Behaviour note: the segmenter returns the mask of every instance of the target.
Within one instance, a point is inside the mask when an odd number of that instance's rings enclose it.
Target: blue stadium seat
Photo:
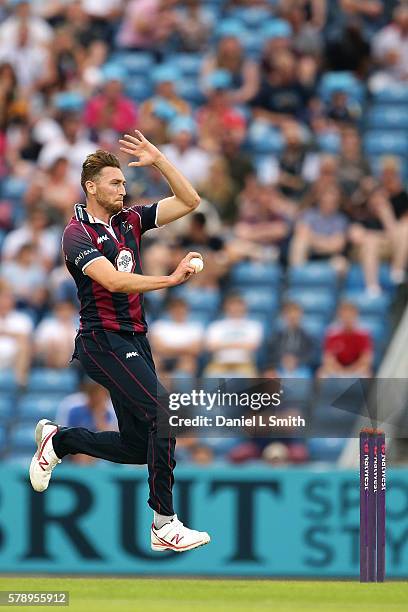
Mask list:
[[[336,462],[346,443],[346,438],[312,438],[307,441],[310,461]]]
[[[3,455],[6,450],[7,437],[5,428],[1,426],[0,427],[0,455]]]
[[[283,139],[281,134],[279,131],[263,122],[255,121],[249,128],[247,137],[248,139],[248,144],[254,154],[265,154],[269,153],[278,154],[283,150]]]
[[[15,398],[11,395],[7,393],[2,393],[0,396],[0,423],[4,425],[10,421],[17,416],[17,412],[15,406]]]
[[[149,75],[155,64],[154,56],[148,52],[136,51],[134,52],[117,52],[112,56],[111,61],[117,63],[127,71],[130,80],[137,76],[145,78]]]
[[[205,102],[205,97],[202,91],[201,91],[199,82],[197,77],[185,77],[176,82],[176,90],[178,95],[193,105],[199,105]]]
[[[76,388],[78,383],[78,379],[75,373],[71,370],[63,370],[43,368],[37,368],[32,371],[29,378],[27,390],[30,392],[39,392],[46,393],[50,392],[55,393],[72,393]]]
[[[204,312],[210,314],[215,314],[219,308],[220,302],[220,296],[217,289],[198,287],[190,287],[186,285],[175,288],[172,294],[185,300],[192,310],[199,312]]]
[[[408,116],[406,111],[406,107],[400,106],[375,106],[369,111],[367,118],[367,125],[370,129],[391,130],[408,130]]]
[[[359,264],[352,264],[349,269],[345,281],[345,288],[348,290],[358,290],[362,291],[365,287],[365,283],[364,276],[362,268]],[[393,284],[390,275],[390,268],[388,264],[383,263],[380,267],[379,274],[379,279],[381,286],[385,289],[389,289],[393,287]]]
[[[318,135],[316,139],[316,143],[319,151],[326,153],[335,154],[339,154],[341,146],[341,142],[339,134],[331,132],[327,132]]]
[[[17,384],[15,374],[13,370],[5,369],[0,369],[0,393],[11,392],[16,391]]]
[[[279,306],[279,297],[276,291],[269,288],[250,288],[248,289],[240,288],[239,292],[247,304],[248,310],[250,314],[257,313],[263,313],[272,317],[276,314]]]
[[[407,85],[401,83],[397,85],[389,86],[377,92],[373,92],[373,99],[375,103],[390,104],[408,104],[408,89]]]
[[[28,393],[21,398],[19,405],[19,417],[22,422],[36,422],[42,418],[46,418],[51,420],[55,419],[58,407],[65,396],[62,394],[44,395],[36,393]]]
[[[299,304],[306,314],[319,314],[327,320],[332,316],[335,308],[335,296],[333,292],[321,289],[309,290],[302,288],[293,288],[288,290],[285,297],[285,301],[293,301]]]
[[[255,30],[264,26],[266,21],[271,21],[271,16],[270,11],[264,8],[254,6],[256,7],[246,7],[242,8],[240,7],[232,9],[229,14],[232,18],[240,20],[245,27],[249,29],[255,29]]]
[[[20,178],[14,176],[10,176],[2,181],[1,197],[5,199],[16,200],[21,200],[23,197],[28,186],[28,182]]]
[[[398,133],[381,130],[376,131],[370,130],[364,137],[364,148],[365,152],[368,156],[394,154],[404,156],[408,155],[408,135],[404,133]]]
[[[376,347],[382,348],[389,335],[389,324],[388,320],[383,317],[379,317],[374,315],[375,316],[363,316],[359,318],[359,323],[361,327],[369,331],[374,341]]]
[[[329,102],[334,92],[339,91],[345,92],[352,101],[362,103],[365,96],[365,89],[361,82],[350,72],[328,72],[323,75],[319,85],[319,94],[325,102]]]
[[[144,101],[152,96],[153,92],[153,86],[148,76],[146,75],[143,77],[133,77],[127,82],[125,91],[127,95],[135,101],[139,103]]]
[[[272,263],[242,262],[233,267],[230,273],[230,281],[232,286],[241,286],[246,287],[255,285],[261,287],[276,287],[280,282],[282,273],[279,265]]]
[[[12,428],[9,435],[9,440],[10,450],[17,453],[35,451],[36,447],[34,437],[34,429],[32,425],[24,424],[19,424]]]
[[[302,318],[302,326],[305,331],[311,336],[315,339],[323,340],[324,336],[325,330],[327,326],[326,319],[318,315],[309,315],[305,314]]]
[[[341,300],[349,301],[353,303],[358,307],[360,315],[376,315],[380,317],[385,315],[390,302],[390,298],[387,294],[382,294],[378,296],[371,297],[357,290],[343,292],[341,296]]]
[[[169,61],[176,66],[176,67],[184,77],[192,77],[197,79],[200,73],[202,62],[202,56],[198,54],[188,53],[176,53],[169,58]]]
[[[337,278],[335,270],[329,263],[323,262],[311,262],[301,266],[293,267],[289,269],[288,278],[290,287],[331,287],[335,289],[337,282]]]
[[[264,338],[268,338],[272,333],[276,323],[276,316],[271,311],[265,312],[254,310],[256,311],[250,310],[248,317],[252,320],[258,321],[263,326],[264,332]],[[262,347],[260,350],[262,351]]]

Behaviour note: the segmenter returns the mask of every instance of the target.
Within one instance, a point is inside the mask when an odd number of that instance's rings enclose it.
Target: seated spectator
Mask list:
[[[230,294],[224,301],[223,310],[224,318],[209,325],[206,336],[206,346],[211,356],[206,371],[208,375],[228,374],[232,372],[245,376],[255,376],[257,372],[255,362],[256,352],[259,348],[263,339],[263,328],[259,322],[251,319],[247,312],[247,308],[244,299],[238,294]]]
[[[315,348],[313,338],[302,328],[302,320],[303,312],[301,307],[297,304],[293,302],[289,302],[284,305],[282,313],[283,324],[280,329],[276,331],[268,341],[266,355],[267,367],[279,367],[283,362],[285,356],[290,355],[294,357],[297,362],[297,366],[312,366],[315,355]]]
[[[255,96],[259,86],[259,73],[257,63],[250,59],[245,57],[244,51],[240,40],[244,32],[244,28],[237,22],[223,22],[220,27],[220,35],[215,52],[208,55],[204,59],[201,72],[202,90],[207,93],[211,90],[211,79],[208,83],[206,78],[217,70],[227,70],[231,77],[230,86],[228,92],[229,102],[235,104],[242,104],[247,102]]]
[[[59,425],[66,427],[83,427],[93,431],[102,431],[111,432],[117,429],[117,423],[110,399],[106,389],[92,380],[86,377],[81,386],[81,394],[76,393],[64,399],[59,408],[57,418]],[[86,455],[78,454],[70,456],[70,460],[76,463],[85,464],[93,463],[98,460]]]
[[[177,115],[188,116],[191,112],[190,105],[177,94],[175,85],[180,76],[178,71],[172,64],[162,64],[155,68],[152,74],[152,78],[155,85],[154,95],[140,105],[140,122],[147,137],[153,132],[156,144],[162,144],[167,142],[167,122],[175,119]],[[157,119],[162,120],[161,125],[161,130],[158,132],[158,123]]]
[[[205,50],[214,22],[214,17],[199,0],[184,0],[181,7],[177,7],[176,30],[180,45],[180,51],[195,53]]]
[[[382,181],[383,187],[379,188],[375,181],[369,178],[362,181],[360,188],[355,194],[347,210],[352,222],[350,229],[350,242],[357,247],[364,272],[367,291],[371,295],[378,295],[381,291],[378,278],[379,263],[383,257],[391,257],[391,278],[396,285],[404,282],[408,257],[408,197],[403,187],[399,174],[399,167],[394,158],[386,158],[383,163]]]
[[[16,257],[22,246],[28,243],[35,245],[37,261],[47,270],[51,269],[60,252],[60,242],[61,238],[60,233],[56,227],[49,225],[49,216],[44,209],[36,207],[29,211],[25,220],[18,228],[8,233],[2,246],[1,256],[3,261],[13,261]]]
[[[248,186],[240,196],[240,212],[238,222],[235,227],[236,238],[254,244],[254,250],[265,251],[266,248],[274,258],[280,254],[284,257],[291,227],[291,219],[294,213],[293,204],[272,187],[256,183],[254,187]]]
[[[313,82],[304,80],[299,73],[299,67],[296,62],[295,56],[289,51],[280,51],[273,59],[272,63],[265,65],[265,74],[258,92],[251,102],[254,117],[272,124],[277,127],[281,127],[284,122],[297,120],[301,123],[306,120],[306,108],[314,90],[314,74]]]
[[[84,131],[81,117],[77,111],[63,111],[59,117],[60,121],[61,133],[59,137],[51,140],[45,144],[41,150],[38,160],[40,168],[48,168],[58,159],[62,157],[66,158],[69,163],[70,174],[73,180],[78,181],[81,172],[83,161],[87,155],[94,152],[96,147],[94,143],[89,140]],[[56,101],[65,107],[66,99],[65,94],[63,100]]]
[[[61,157],[54,161],[51,166],[43,171],[36,172],[29,184],[28,188],[24,196],[24,201],[29,208],[39,204],[48,210],[50,215],[56,223],[61,224],[67,223],[72,215],[73,205],[78,199],[81,194],[76,182],[73,181],[69,173],[69,167],[67,158]]]
[[[361,112],[360,106],[350,100],[348,94],[342,90],[335,90],[333,93],[326,109],[327,117],[333,121],[336,126],[341,127],[347,125],[353,125],[360,118]]]
[[[6,281],[0,279],[0,370],[11,369],[15,372],[17,383],[23,387],[26,383],[29,370],[31,363],[31,347],[30,338],[33,328],[33,324],[30,318],[25,314],[16,310],[13,296],[11,288]]]
[[[378,71],[370,78],[370,89],[373,91],[380,90],[407,80],[408,76],[408,70],[407,66],[408,56],[408,6],[402,2],[396,6],[393,12],[393,19],[378,32],[374,36],[372,41],[373,55],[377,63]]]
[[[361,180],[366,176],[370,175],[370,168],[368,163],[363,154],[361,147],[361,140],[357,130],[353,127],[345,127],[341,133],[341,148],[338,162],[337,173],[338,181],[343,193],[347,196],[351,197],[358,187]]]
[[[323,42],[323,30],[326,19],[326,5],[325,0],[321,1],[308,2],[308,0],[280,0],[279,5],[279,13],[290,25],[292,29],[292,47],[297,54],[306,54],[318,57],[322,50]]]
[[[206,102],[199,108],[196,114],[199,130],[199,140],[202,147],[208,151],[216,153],[220,151],[220,135],[230,128],[231,125],[246,124],[242,113],[231,104],[229,96],[229,91],[232,81],[231,75],[228,71],[219,69],[209,74],[207,78],[208,87],[207,98]]]
[[[47,296],[46,290],[47,276],[45,269],[37,260],[36,255],[36,248],[33,244],[27,243],[21,246],[14,259],[3,262],[0,266],[0,276],[9,283],[12,288],[15,300],[19,307],[32,309],[39,314],[42,312]]]
[[[77,308],[70,302],[59,302],[54,307],[51,315],[43,319],[39,324],[35,331],[34,339],[35,345],[35,356],[42,365],[49,368],[66,368],[71,359],[74,348],[74,341],[77,330]]]
[[[208,177],[212,156],[195,143],[196,127],[194,120],[189,117],[183,117],[182,116],[174,119],[169,125],[168,132],[170,138],[170,142],[162,147],[162,151],[169,161],[173,163],[194,186],[206,180]]]
[[[118,45],[124,48],[147,51],[150,50],[156,53],[160,59],[166,50],[166,44],[174,31],[176,30],[177,19],[177,15],[173,8],[175,3],[174,0],[131,0],[125,3],[125,8],[124,17],[121,23],[117,38]]]
[[[126,3],[121,0],[82,0],[82,7],[85,12],[92,20],[92,26],[96,36],[112,45],[115,31],[115,26],[118,20],[122,16],[123,7]]]
[[[334,186],[321,193],[316,207],[308,210],[302,215],[296,225],[294,236],[291,243],[290,256],[290,263],[294,266],[303,265],[309,258],[330,260],[334,265],[343,268],[343,256],[345,249],[347,236],[346,232],[348,223],[346,217],[339,211],[340,201],[340,190]]]
[[[373,348],[372,339],[370,333],[358,326],[358,308],[352,303],[344,302],[339,305],[336,323],[330,327],[325,336],[324,343],[322,365],[318,372],[318,377],[368,377],[372,374]]]
[[[21,93],[18,86],[17,76],[13,66],[9,63],[0,61],[0,132],[10,125],[11,123],[26,119],[28,111],[28,102]]]
[[[161,373],[176,372],[181,372],[193,375],[197,372],[197,360],[203,346],[204,330],[202,325],[188,320],[189,310],[185,300],[174,298],[169,301],[167,311],[170,319],[159,319],[150,326],[150,335],[152,346],[155,351],[155,360],[157,368]]]
[[[97,136],[100,131],[112,131],[112,143],[116,141],[117,135],[126,132],[137,127],[137,111],[135,103],[129,98],[124,95],[123,88],[124,81],[126,80],[126,72],[120,65],[112,63],[105,65],[102,72],[104,83],[101,92],[90,99],[85,110],[84,119],[86,124]]]

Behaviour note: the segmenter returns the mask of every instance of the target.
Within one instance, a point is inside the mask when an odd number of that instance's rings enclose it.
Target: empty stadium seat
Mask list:
[[[302,308],[306,314],[319,314],[327,320],[332,316],[335,308],[335,297],[333,292],[321,289],[309,290],[302,288],[293,288],[288,290],[285,296],[285,301],[292,301],[298,303]]]
[[[6,449],[6,441],[7,439],[6,432],[5,428],[0,425],[0,455],[3,455]]]
[[[197,54],[189,53],[176,53],[170,57],[171,64],[172,62],[184,77],[192,77],[197,79],[199,77],[202,63],[202,56]]]
[[[359,264],[352,264],[349,269],[346,276],[345,282],[345,286],[347,290],[363,290],[365,286],[364,274],[362,268]],[[385,289],[389,289],[393,287],[393,284],[390,275],[390,269],[389,265],[384,263],[385,264],[381,264],[379,271],[379,281],[381,286]]]
[[[247,305],[249,313],[263,313],[267,315],[273,316],[278,309],[279,303],[279,298],[276,292],[269,288],[262,289],[258,288],[246,289],[241,288],[239,292],[245,301]]]
[[[405,107],[399,106],[374,106],[369,112],[367,118],[367,124],[370,129],[393,130],[404,130],[408,129],[408,116]]]
[[[279,265],[272,263],[242,262],[233,267],[230,273],[230,281],[232,286],[241,286],[246,287],[255,285],[261,287],[275,287],[280,283],[282,271]]]
[[[397,133],[383,130],[379,130],[377,131],[372,130],[367,132],[363,139],[365,152],[368,156],[377,155],[386,155],[391,154],[404,156],[408,155],[408,135],[404,133],[398,132]]]
[[[200,88],[199,82],[197,77],[185,77],[176,83],[177,94],[184,99],[190,103],[196,105],[203,104],[206,98]]]
[[[344,447],[346,442],[346,438],[312,438],[307,441],[310,461],[334,462],[337,460]]]
[[[400,83],[385,88],[373,93],[373,99],[375,103],[390,104],[408,104],[408,85]]]
[[[16,391],[17,384],[15,374],[11,369],[0,369],[0,393]]]
[[[15,405],[15,399],[13,396],[6,393],[1,393],[0,398],[0,424],[4,425],[17,416],[17,413]]]
[[[77,376],[73,370],[63,370],[43,368],[32,369],[29,379],[27,389],[30,392],[34,392],[71,393],[76,389],[78,382]]]
[[[36,451],[36,447],[34,437],[34,429],[32,425],[25,424],[21,424],[14,427],[11,431],[9,435],[9,443],[11,451],[17,453],[25,452],[26,453],[32,451],[33,453]]]
[[[350,72],[341,71],[337,72],[328,72],[323,75],[319,85],[319,94],[325,102],[329,102],[333,94],[338,91],[345,92],[351,100],[359,103],[363,102],[365,95],[365,89],[361,82]]]
[[[283,139],[281,133],[277,130],[264,122],[256,121],[249,128],[247,136],[249,146],[254,154],[265,154],[270,153],[279,154],[283,149]]]
[[[46,418],[51,420],[55,419],[58,407],[65,396],[61,394],[45,395],[34,393],[28,393],[21,398],[19,405],[19,419],[23,422],[36,422],[42,418]]]
[[[321,152],[333,154],[339,154],[341,146],[341,141],[340,137],[338,133],[330,132],[326,132],[317,135],[316,142],[318,148]]]
[[[341,296],[341,300],[352,302],[358,307],[360,315],[375,315],[380,316],[385,315],[390,302],[390,297],[384,293],[378,296],[370,296],[358,290],[345,291]]]
[[[134,52],[117,52],[112,56],[111,61],[116,63],[125,69],[131,79],[136,76],[145,78],[151,71],[155,64],[154,56],[148,52],[136,51]]]
[[[215,314],[220,304],[220,296],[218,290],[216,289],[200,287],[190,287],[185,285],[176,288],[173,292],[174,295],[185,300],[192,310],[203,312],[210,314]]]
[[[126,84],[125,93],[136,102],[140,103],[152,96],[153,92],[153,86],[149,78],[145,75],[144,77],[132,77]]]
[[[288,273],[289,287],[331,287],[335,289],[337,281],[336,273],[333,267],[329,263],[323,262],[311,262],[304,265],[290,268]]]

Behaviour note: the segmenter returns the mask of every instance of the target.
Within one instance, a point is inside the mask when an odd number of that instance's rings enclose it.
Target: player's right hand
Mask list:
[[[189,252],[181,261],[178,265],[176,269],[169,277],[171,282],[171,286],[175,286],[181,284],[185,282],[195,273],[195,268],[190,264],[191,258],[198,257],[202,259],[202,255],[197,252]]]

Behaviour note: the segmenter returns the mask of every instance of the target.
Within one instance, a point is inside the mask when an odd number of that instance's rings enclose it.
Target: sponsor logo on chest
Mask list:
[[[126,355],[126,359],[128,359],[134,357],[138,357],[139,355],[140,354],[136,351],[131,351],[133,352],[127,352]]]
[[[105,234],[103,235],[98,237],[97,240],[97,244],[100,244],[104,242],[104,241],[108,241],[109,239],[107,235]]]

